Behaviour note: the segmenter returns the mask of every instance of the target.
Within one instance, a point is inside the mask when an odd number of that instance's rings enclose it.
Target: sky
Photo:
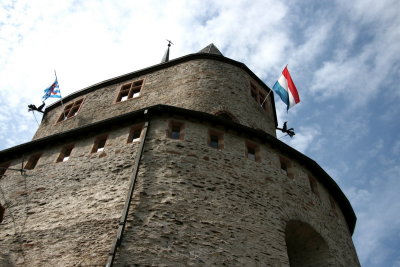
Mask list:
[[[286,106],[275,96],[279,125],[285,121],[297,131],[293,140],[278,132],[278,138],[318,162],[332,177],[350,200],[358,219],[353,239],[362,266],[400,266],[400,104],[400,15],[400,1],[396,0],[268,0],[170,1],[72,0],[49,1],[43,0],[0,0],[0,150],[30,141],[41,119],[40,115],[28,111],[27,104],[40,105],[43,92],[54,80],[54,70],[56,70],[61,91],[64,96],[104,80],[160,63],[166,48],[166,39],[172,40],[170,59],[196,52],[211,43],[215,44],[225,56],[244,63],[271,88],[287,63],[300,95],[301,102],[286,112]]]

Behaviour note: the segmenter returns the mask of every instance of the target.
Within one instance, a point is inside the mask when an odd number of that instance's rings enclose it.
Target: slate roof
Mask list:
[[[199,53],[205,53],[214,54],[218,55],[223,56],[223,55],[216,46],[212,43],[210,44],[198,52]]]

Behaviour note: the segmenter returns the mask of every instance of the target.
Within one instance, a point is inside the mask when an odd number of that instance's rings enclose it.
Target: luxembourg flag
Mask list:
[[[300,102],[300,100],[298,92],[294,83],[286,66],[282,72],[282,74],[273,87],[274,91],[279,95],[281,99],[287,106],[287,110],[292,107],[296,104]]]

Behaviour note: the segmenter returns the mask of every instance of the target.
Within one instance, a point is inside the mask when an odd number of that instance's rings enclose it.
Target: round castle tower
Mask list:
[[[360,266],[351,238],[355,226],[356,218],[350,203],[335,182],[316,162],[275,138],[277,122],[273,94],[261,106],[270,89],[242,63],[224,57],[212,43],[199,52],[169,61],[96,84],[68,96],[46,109],[41,124],[32,141],[0,152],[0,199],[3,212],[0,227],[0,266],[298,266]]]

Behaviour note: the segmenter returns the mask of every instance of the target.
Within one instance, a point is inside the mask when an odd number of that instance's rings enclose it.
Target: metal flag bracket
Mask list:
[[[276,127],[276,129],[282,131],[284,133],[286,133],[291,139],[295,134],[294,130],[293,128],[289,128],[288,130],[287,125],[287,120],[285,123],[284,121],[283,128]]]

